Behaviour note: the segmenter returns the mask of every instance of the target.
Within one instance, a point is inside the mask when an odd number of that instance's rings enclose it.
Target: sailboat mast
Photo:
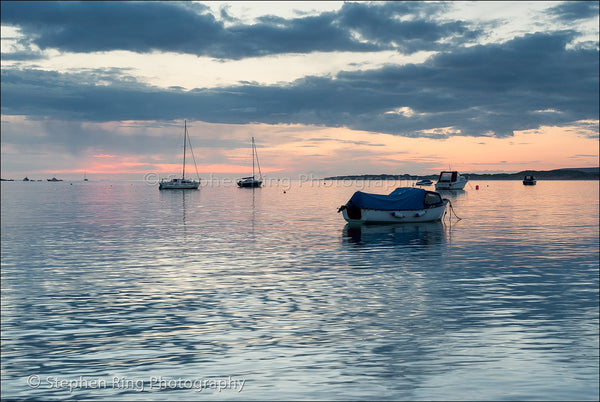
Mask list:
[[[252,137],[252,176],[254,180],[255,172],[255,166],[254,162],[255,148],[254,137]]]
[[[182,180],[186,179],[185,178],[185,165],[186,149],[187,131],[186,120],[184,120],[184,148],[183,159],[182,176]]]

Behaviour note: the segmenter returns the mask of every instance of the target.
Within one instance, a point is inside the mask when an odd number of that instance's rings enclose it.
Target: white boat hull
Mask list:
[[[175,189],[198,189],[200,183],[199,181],[185,180],[178,179],[174,179],[171,181],[164,181],[160,182],[159,187],[160,190]]]
[[[366,224],[375,223],[404,223],[431,222],[440,220],[444,213],[448,200],[444,200],[442,205],[435,207],[419,210],[403,210],[395,211],[368,209],[360,208],[360,217],[353,219],[348,216],[348,209],[346,208],[342,210],[343,216],[346,221],[350,223],[362,223]]]
[[[435,184],[435,189],[438,190],[463,190],[467,182],[468,181],[461,181],[457,182],[439,182]]]

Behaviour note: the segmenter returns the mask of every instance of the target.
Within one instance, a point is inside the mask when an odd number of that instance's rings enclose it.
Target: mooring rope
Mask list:
[[[456,213],[450,200],[448,199],[443,199],[447,201],[448,201],[449,207],[450,205],[450,210],[459,221],[462,220]],[[451,220],[451,215],[450,218]]]

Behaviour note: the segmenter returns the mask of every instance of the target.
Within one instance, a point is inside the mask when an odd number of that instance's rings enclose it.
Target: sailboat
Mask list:
[[[198,181],[190,180],[185,178],[186,157],[187,145],[189,143],[190,148],[192,156],[194,159],[194,165],[195,163],[195,159],[193,154],[193,150],[189,138],[187,128],[187,123],[184,119],[184,143],[183,141],[184,149],[183,155],[182,174],[182,178],[176,178],[171,180],[167,180],[163,179],[159,184],[159,190],[168,189],[198,189],[200,183],[200,179],[198,175],[197,166],[196,167],[196,173],[198,177]]]
[[[240,187],[251,187],[249,188],[261,187],[262,183],[262,176],[254,139],[252,136],[251,148],[252,146],[252,176],[239,179],[236,184]],[[258,180],[255,176],[255,158],[256,160],[256,164],[258,168],[259,175]]]

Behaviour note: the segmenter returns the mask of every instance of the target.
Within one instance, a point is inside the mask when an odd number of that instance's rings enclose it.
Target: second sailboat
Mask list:
[[[262,183],[262,176],[254,139],[252,136],[252,176],[239,179],[236,184],[240,187],[248,187],[250,188],[261,187]],[[255,173],[255,159],[259,175],[256,179]]]

